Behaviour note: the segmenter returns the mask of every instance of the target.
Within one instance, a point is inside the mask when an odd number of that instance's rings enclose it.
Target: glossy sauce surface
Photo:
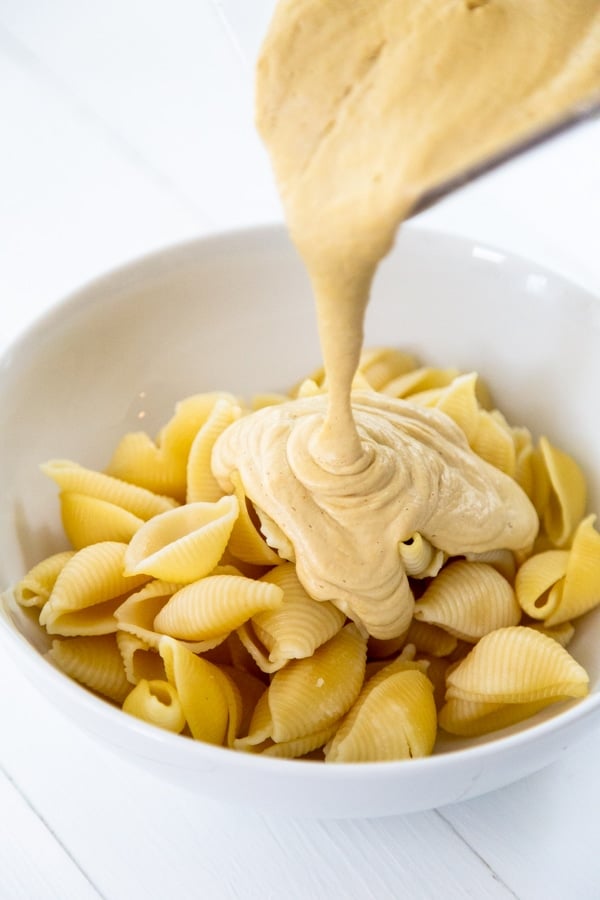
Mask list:
[[[554,118],[572,104],[600,90],[600,7],[595,0],[531,0],[526,4],[519,0],[411,0],[283,0],[277,8],[257,69],[257,122],[272,159],[292,238],[304,260],[313,286],[328,392],[323,396],[270,408],[232,425],[218,442],[213,459],[215,473],[224,486],[233,470],[239,470],[248,496],[296,560],[299,575],[313,597],[331,600],[375,637],[388,638],[407,630],[414,603],[396,545],[419,530],[437,547],[452,554],[529,546],[539,525],[531,502],[514,482],[471,452],[461,431],[443,415],[365,393],[351,393],[363,341],[363,320],[376,267],[392,246],[397,228],[426,190]]]

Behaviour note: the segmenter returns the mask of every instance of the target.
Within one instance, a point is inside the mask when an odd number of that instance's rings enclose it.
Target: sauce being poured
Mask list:
[[[257,70],[257,123],[272,158],[292,237],[306,264],[314,290],[328,394],[269,408],[231,425],[214,448],[213,469],[224,487],[231,488],[230,473],[236,469],[275,543],[296,559],[298,574],[313,597],[331,600],[376,638],[399,636],[411,623],[413,600],[397,547],[417,530],[448,554],[524,548],[533,542],[539,524],[534,508],[516,483],[472,453],[461,430],[443,414],[351,389],[362,346],[364,316],[376,267],[392,246],[397,228],[423,194],[435,185],[553,118],[600,87],[600,7],[597,0],[372,0],[283,0],[277,9]]]

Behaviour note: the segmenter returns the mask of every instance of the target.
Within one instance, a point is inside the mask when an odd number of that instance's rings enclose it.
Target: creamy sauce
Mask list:
[[[512,481],[471,453],[461,431],[444,416],[366,393],[352,395],[351,388],[363,341],[363,319],[376,266],[391,247],[398,226],[426,191],[525,133],[551,121],[565,108],[600,89],[600,4],[595,0],[326,0],[283,0],[278,6],[257,70],[257,123],[272,158],[292,237],[306,264],[315,293],[320,338],[329,394],[267,409],[231,426],[216,445],[213,471],[225,488],[232,470],[239,470],[248,496],[293,549],[300,577],[313,597],[332,600],[376,637],[401,635],[411,620],[413,599],[396,547],[417,530],[448,553],[523,548],[533,542],[539,522],[528,498]]]

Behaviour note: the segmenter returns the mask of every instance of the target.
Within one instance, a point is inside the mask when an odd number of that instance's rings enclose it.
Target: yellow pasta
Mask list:
[[[431,623],[414,618],[411,624],[405,639],[408,643],[414,646],[418,652],[430,654],[435,657],[442,657],[450,655],[456,649],[458,642],[457,637],[446,630]]]
[[[180,585],[160,580],[151,580],[140,589],[132,593],[115,611],[115,617],[119,628],[139,638],[149,646],[157,650],[161,635],[154,630],[154,620],[173,594],[179,589]]]
[[[596,515],[590,515],[580,522],[575,532],[569,554],[565,578],[557,608],[544,620],[547,626],[552,627],[582,615],[600,604],[600,535],[595,527]]]
[[[365,681],[357,699],[338,726],[334,738],[325,749],[326,758],[331,758],[338,755],[338,751],[351,733],[363,707],[369,697],[370,693],[390,677],[396,674],[408,671],[417,671],[424,673],[428,668],[429,664],[424,661],[415,661],[415,649],[413,645],[407,645],[399,656],[391,662],[373,664],[369,662],[365,676]],[[406,743],[404,735],[401,735],[401,746],[405,747]],[[355,742],[351,740],[350,747]]]
[[[51,648],[46,657],[69,676],[92,690],[118,703],[122,703],[131,688],[125,674],[123,663],[114,634],[98,636],[80,636],[53,640]]]
[[[58,576],[66,564],[74,555],[74,551],[64,551],[46,558],[29,570],[20,582],[15,586],[14,597],[19,604],[24,607],[42,607],[48,599]]]
[[[366,380],[371,389],[377,391],[384,391],[387,384],[413,370],[417,363],[415,357],[408,353],[387,347],[362,349],[359,364],[358,371]]]
[[[193,442],[198,432],[210,415],[216,403],[222,400],[234,404],[236,399],[231,395],[224,393],[207,393],[188,397],[176,404],[174,415],[163,428],[158,436],[156,443],[144,432],[136,432],[125,435],[117,447],[107,468],[108,474],[159,494],[165,494],[183,503],[186,497],[188,456]]]
[[[192,582],[205,576],[217,565],[225,550],[235,520],[238,514],[238,504],[235,497],[226,496],[214,503],[206,502],[191,503],[156,516],[148,522],[137,532],[129,543],[125,557],[125,568],[128,574],[144,573],[163,580],[184,583]]]
[[[533,555],[520,566],[515,579],[515,588],[517,600],[524,611],[534,619],[545,619],[556,607],[558,599],[553,587],[566,575],[569,556],[569,552],[565,550],[549,550]]]
[[[242,714],[242,702],[238,688],[230,678],[216,666],[194,654],[177,641],[169,637],[163,637],[160,643],[159,651],[164,661],[168,681],[175,689],[180,700],[187,724],[193,737],[199,740],[214,744],[232,746],[240,725]]]
[[[271,660],[269,651],[260,640],[254,629],[252,621],[251,620],[240,625],[236,632],[236,634],[241,644],[258,669],[263,673],[267,674],[271,674],[279,670],[286,664],[287,660],[282,658],[275,661]]]
[[[412,395],[447,387],[459,374],[458,370],[453,368],[442,369],[427,367],[419,367],[397,376],[383,385],[380,390],[387,395],[398,398],[408,398]]]
[[[486,563],[494,568],[508,581],[512,584],[514,581],[517,567],[516,562],[515,555],[512,551],[504,549],[475,553],[468,552],[464,554],[465,559],[470,562],[475,562]]]
[[[512,427],[512,431],[515,450],[515,466],[514,479],[522,488],[537,508],[534,496],[534,447],[530,431],[526,428],[520,427]]]
[[[174,687],[164,680],[150,680],[142,679],[130,692],[123,702],[122,708],[127,713],[171,732],[180,733],[185,728],[186,720],[182,705]]]
[[[558,642],[540,632],[520,625],[497,630],[483,637],[463,661],[447,675],[447,699],[479,700],[489,703],[509,703],[530,702],[555,697],[583,697],[588,693],[589,678],[583,669]]]
[[[64,531],[74,549],[80,549],[91,544],[106,541],[118,541],[127,543],[140,527],[144,524],[144,520],[139,518],[127,510],[101,499],[72,491],[62,491],[59,497],[61,508],[61,517]]]
[[[458,560],[445,567],[431,583],[415,606],[414,615],[415,619],[441,627],[462,640],[473,642],[492,631],[505,626],[516,625],[522,616],[512,586],[491,566],[484,563]]]
[[[541,632],[557,641],[562,647],[567,647],[575,633],[575,626],[570,622],[564,622],[559,625],[548,627],[539,622],[528,623],[528,627]]]
[[[490,412],[480,409],[478,417],[477,426],[471,439],[470,444],[475,453],[511,477],[516,475],[516,449],[514,439],[509,426],[497,410]]]
[[[253,714],[259,700],[265,691],[265,683],[249,672],[231,665],[221,663],[219,667],[237,687],[241,701],[241,713],[238,733],[243,735],[248,733]]]
[[[265,689],[256,702],[246,734],[235,739],[233,743],[234,749],[253,752],[258,752],[268,746],[274,746],[271,737],[273,725],[269,704],[268,689]]]
[[[218,437],[226,428],[240,417],[242,410],[237,404],[228,399],[220,398],[215,404],[206,420],[197,433],[191,446],[187,462],[187,478],[186,503],[191,503],[201,501],[215,502],[224,494],[212,473],[210,462],[213,447]]]
[[[338,741],[336,735],[324,754],[328,762],[345,762],[405,759],[429,755],[433,750],[437,728],[437,717],[433,694],[433,685],[423,673],[416,669],[392,673],[372,687],[367,686],[367,694],[349,728]]]
[[[405,570],[408,576],[416,578],[427,578],[436,576],[444,564],[446,557],[442,550],[437,549],[419,533],[415,532],[412,537],[399,543],[398,549]]]
[[[110,633],[117,630],[117,623],[113,613],[122,602],[125,596],[149,579],[145,574],[124,575],[124,561],[127,545],[119,542],[102,542],[79,550],[66,564],[59,574],[49,597],[41,611],[39,621],[50,634],[77,635]]]
[[[527,428],[512,427],[492,405],[486,388],[476,374],[421,366],[410,354],[379,347],[363,353],[353,389],[376,391],[445,412],[461,427],[472,450],[520,484],[534,504],[542,526],[533,547],[464,554],[450,559],[418,530],[397,546],[415,601],[413,619],[391,640],[379,640],[348,620],[338,606],[311,598],[298,578],[293,546],[277,524],[247,498],[240,475],[234,471],[224,495],[211,470],[211,453],[218,437],[246,411],[231,393],[198,394],[182,401],[155,440],[142,432],[125,435],[104,473],[64,460],[52,460],[42,468],[59,485],[62,524],[73,549],[52,556],[30,569],[14,589],[14,597],[54,639],[47,658],[77,681],[146,722],[211,744],[287,759],[306,757],[332,762],[405,759],[432,753],[438,727],[456,735],[475,736],[516,724],[553,703],[587,695],[589,677],[567,650],[579,617],[600,603],[600,537],[593,514],[585,517],[585,481],[575,461],[543,437],[536,447]],[[311,396],[329,390],[322,368],[294,387],[291,396]],[[285,401],[282,394],[255,397],[253,408]]]
[[[271,738],[276,742],[293,740],[323,730],[337,721],[346,713],[358,695],[363,682],[366,654],[366,642],[354,624],[345,626],[338,634],[316,650],[312,657],[290,662],[273,676],[268,692],[268,702],[272,723]]]
[[[546,707],[561,700],[567,699],[566,697],[555,696],[534,701],[507,704],[449,699],[439,712],[439,726],[451,734],[467,737],[474,737],[490,733],[496,730],[509,727],[531,717]]]
[[[584,515],[586,500],[586,486],[583,474],[574,459],[563,451],[554,446],[543,436],[539,442],[540,452],[548,475],[549,487],[548,498],[543,510],[543,522],[545,530],[552,542],[558,547],[563,547],[570,539],[577,525]]]
[[[470,444],[473,440],[479,427],[479,405],[476,392],[476,386],[478,377],[477,373],[470,373],[456,377],[448,387],[444,388],[434,405],[438,409],[446,413],[464,432]]]
[[[235,575],[212,575],[186,586],[175,593],[155,618],[154,626],[157,631],[188,641],[208,641],[215,638],[223,638],[261,610],[276,608],[282,604],[283,592],[278,586]]]
[[[134,685],[143,679],[150,681],[155,680],[165,680],[164,664],[157,651],[141,638],[129,632],[120,630],[116,632],[116,642],[121,656],[126,678],[130,685]]]
[[[228,545],[229,552],[237,559],[258,566],[275,566],[282,562],[281,558],[267,543],[265,538],[253,520],[246,496],[238,473],[232,473],[231,478],[238,503],[239,514],[233,526]]]
[[[121,507],[140,519],[147,520],[160,513],[175,507],[177,503],[174,499],[156,494],[146,489],[109,475],[85,468],[68,460],[53,460],[41,466],[42,471],[56,482],[62,491],[73,492],[96,498]]]
[[[283,601],[275,608],[252,615],[252,624],[255,634],[269,653],[269,662],[277,664],[296,658],[303,658],[311,656],[318,646],[326,642],[340,630],[345,620],[344,614],[329,602],[317,602],[309,596],[298,579],[294,564],[288,563],[272,570],[261,579],[261,583],[276,585],[283,591]]]

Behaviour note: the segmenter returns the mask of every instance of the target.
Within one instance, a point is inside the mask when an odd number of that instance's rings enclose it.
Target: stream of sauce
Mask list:
[[[447,554],[523,548],[533,543],[539,523],[531,503],[515,482],[472,453],[461,430],[440,413],[351,389],[363,342],[363,321],[376,268],[393,244],[397,228],[423,194],[440,182],[541,125],[600,89],[600,2],[593,0],[281,0],[259,59],[257,78],[257,125],[269,150],[292,237],[306,265],[315,294],[320,339],[329,393],[265,409],[232,425],[219,440],[212,458],[215,475],[226,489],[231,489],[230,473],[239,471],[248,496],[296,561],[299,576],[314,598],[331,600],[374,637],[389,638],[402,634],[411,622],[414,602],[397,547],[417,530]]]

